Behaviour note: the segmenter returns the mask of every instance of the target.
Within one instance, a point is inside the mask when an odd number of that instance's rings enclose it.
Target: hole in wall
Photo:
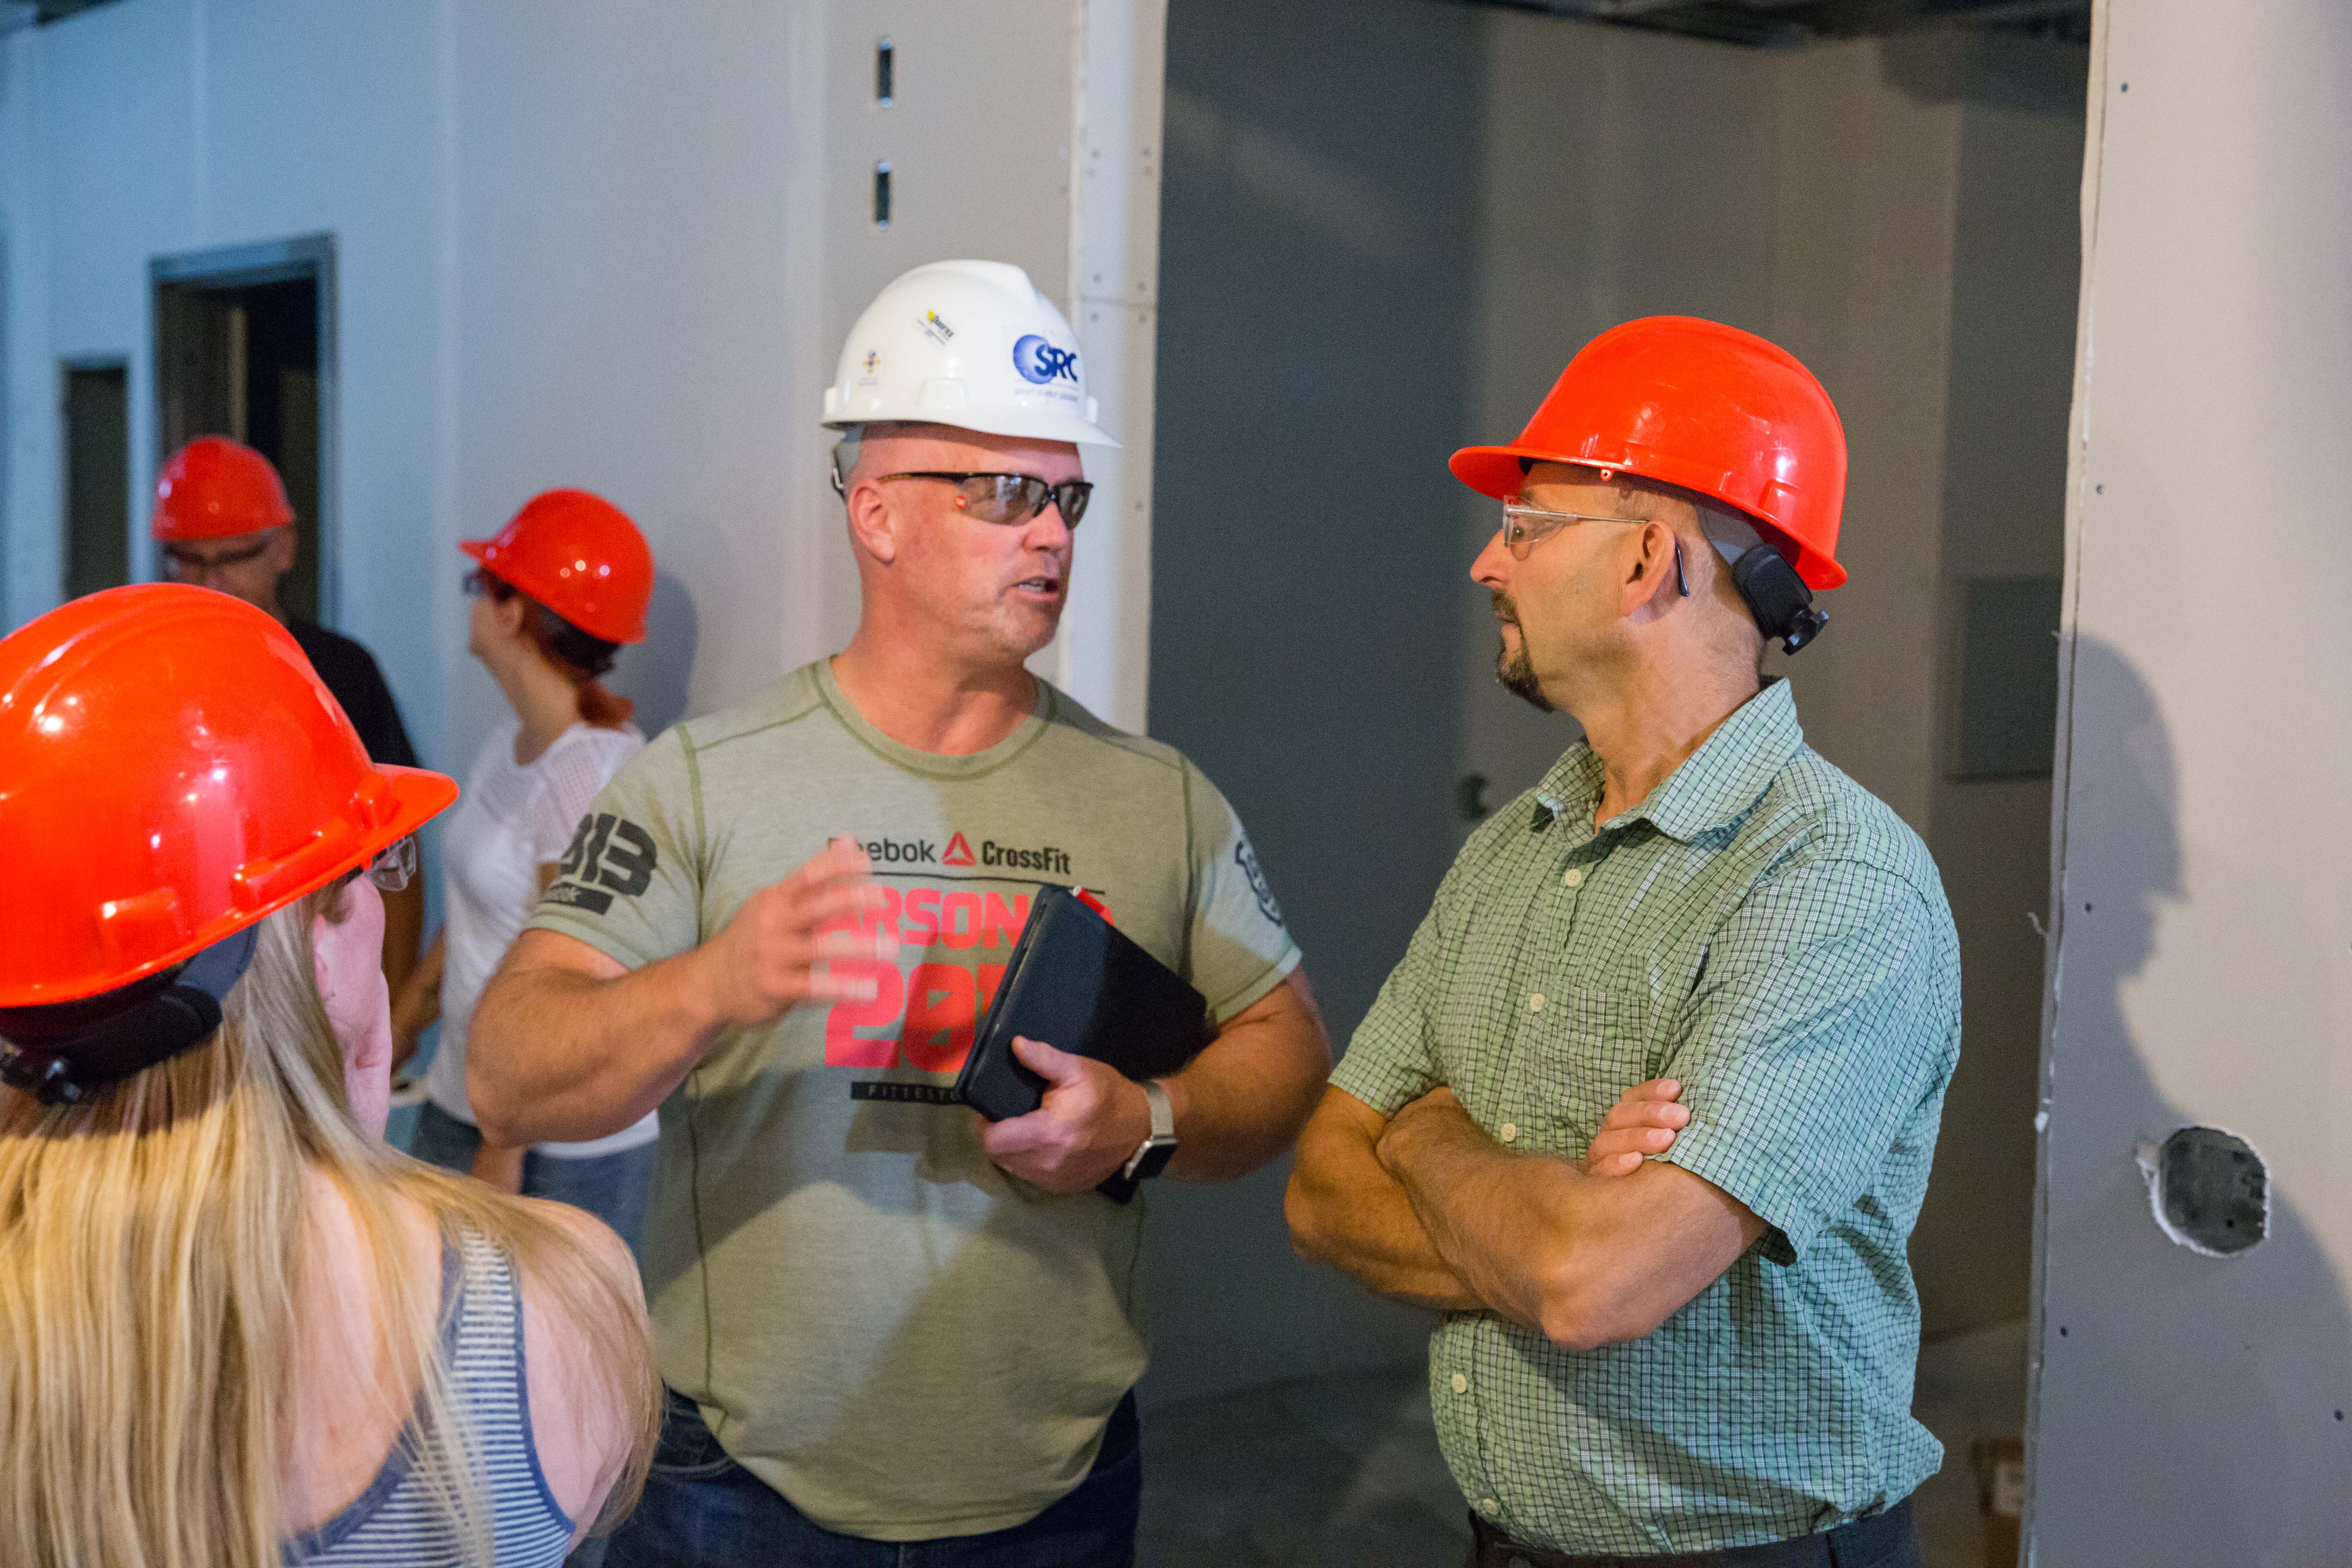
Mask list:
[[[873,222],[877,228],[889,227],[891,210],[891,164],[886,161],[877,164],[874,177],[873,195]]]
[[[877,41],[876,51],[875,89],[877,107],[890,108],[895,101],[895,48],[890,39],[885,37]]]
[[[2176,1131],[2160,1143],[2142,1143],[2135,1156],[2149,1189],[2152,1208],[2158,1226],[2172,1241],[2203,1256],[2223,1258],[2247,1250],[2266,1237],[2269,1211],[2269,1183],[2266,1164],[2257,1152],[2239,1136],[2217,1128],[2188,1125]]]

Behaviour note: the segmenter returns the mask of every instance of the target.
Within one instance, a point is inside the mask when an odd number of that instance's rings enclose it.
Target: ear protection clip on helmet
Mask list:
[[[1767,638],[1779,640],[1786,653],[1794,654],[1809,644],[1827,624],[1828,613],[1813,608],[1811,592],[1785,556],[1742,519],[1716,506],[1698,509],[1702,529],[1729,568],[1734,586]]]

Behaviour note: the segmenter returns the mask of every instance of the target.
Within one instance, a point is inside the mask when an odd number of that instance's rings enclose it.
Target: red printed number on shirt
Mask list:
[[[978,1020],[991,1004],[1007,966],[931,961],[923,950],[1011,949],[1030,912],[1031,896],[973,892],[967,889],[917,887],[904,890],[883,888],[883,909],[867,921],[867,931],[888,931],[909,951],[908,970],[879,961],[835,961],[831,973],[874,980],[877,994],[870,1001],[837,1001],[826,1013],[824,1058],[827,1066],[859,1068],[907,1067],[941,1074],[958,1072],[970,1050]],[[856,929],[846,921],[827,930]]]

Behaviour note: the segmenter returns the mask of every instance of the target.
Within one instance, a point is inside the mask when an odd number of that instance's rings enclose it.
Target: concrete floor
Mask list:
[[[1469,1542],[1464,1502],[1438,1453],[1420,1363],[1337,1378],[1305,1380],[1151,1409],[1144,1421],[1145,1482],[1138,1568],[1458,1568]],[[1979,1436],[2022,1433],[2026,1328],[2019,1322],[1929,1344],[1922,1352],[1914,1411],[1947,1447],[1945,1468],[1918,1491],[1916,1504],[1928,1568],[1987,1568],[1969,1446]]]

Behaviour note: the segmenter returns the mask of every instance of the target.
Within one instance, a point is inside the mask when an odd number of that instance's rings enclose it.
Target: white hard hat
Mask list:
[[[948,260],[919,266],[886,286],[850,330],[833,385],[825,390],[822,424],[834,429],[878,422],[937,423],[990,434],[1115,447],[1119,443],[1096,424],[1097,401],[1087,394],[1076,338],[1066,319],[1017,266],[981,260]]]

